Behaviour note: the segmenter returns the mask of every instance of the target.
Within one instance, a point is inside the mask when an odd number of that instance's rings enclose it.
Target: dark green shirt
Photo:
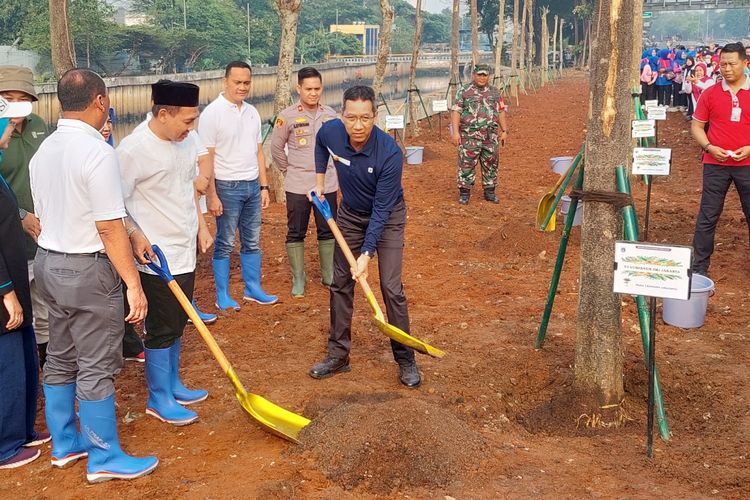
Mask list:
[[[11,136],[8,147],[3,156],[3,160],[0,164],[0,172],[15,195],[20,208],[34,214],[34,209],[30,186],[29,167],[30,160],[48,134],[48,129],[42,118],[35,114],[31,114],[27,117],[22,134],[15,129]],[[29,260],[33,259],[36,251],[36,246],[32,238],[27,235],[26,242],[27,256]]]

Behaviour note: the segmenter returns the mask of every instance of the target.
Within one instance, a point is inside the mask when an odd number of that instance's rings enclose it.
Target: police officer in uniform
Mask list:
[[[304,241],[307,231],[312,205],[306,195],[316,183],[314,152],[316,135],[324,123],[337,117],[333,109],[320,103],[322,91],[322,76],[315,68],[307,67],[299,70],[297,91],[300,97],[299,101],[279,113],[272,134],[271,150],[274,161],[284,176],[284,185],[286,193],[288,229],[286,240],[286,247],[292,274],[292,298],[304,298],[305,284],[304,259]],[[333,280],[334,238],[325,220],[317,211],[313,211],[317,228],[318,250],[321,272],[321,282],[329,287]],[[336,212],[338,183],[334,166],[329,162],[325,177],[324,194],[334,213]]]
[[[452,141],[458,148],[458,172],[459,204],[464,205],[469,203],[470,192],[475,180],[477,162],[481,163],[482,184],[484,189],[484,199],[490,203],[499,204],[495,191],[499,158],[499,147],[504,144],[508,134],[506,106],[497,88],[489,84],[490,67],[486,64],[478,64],[474,66],[471,83],[461,86],[457,92],[451,114],[452,132]]]

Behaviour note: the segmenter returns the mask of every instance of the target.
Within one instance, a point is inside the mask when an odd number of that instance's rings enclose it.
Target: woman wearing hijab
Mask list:
[[[695,62],[694,55],[688,55],[686,58],[685,64],[683,68],[683,82],[681,90],[683,94],[686,98],[687,112],[686,116],[687,120],[691,120],[693,111],[695,109],[693,104],[690,79],[693,77],[695,66]]]
[[[672,90],[672,81],[675,75],[673,71],[673,62],[669,56],[671,51],[668,49],[661,49],[658,54],[657,68],[658,76],[655,82],[658,104],[661,106],[671,106]]]
[[[640,66],[641,95],[640,97],[642,105],[647,100],[653,100],[655,97],[655,89],[654,84],[658,75],[654,70],[650,62],[650,51],[646,50],[642,53],[643,57]]]
[[[707,69],[705,63],[698,63],[693,71],[693,75],[687,79],[693,107],[694,109],[701,94],[708,88],[716,83],[713,79],[707,75]]]
[[[50,440],[49,434],[34,431],[37,409],[39,362],[32,317],[31,299],[25,250],[24,234],[19,216],[17,199],[4,179],[0,174],[0,470],[20,467],[33,461],[41,455],[40,449],[32,448]],[[31,103],[9,103],[0,96],[0,161],[2,161],[2,151],[6,148],[15,124],[6,118],[22,118],[31,112]]]
[[[675,76],[672,81],[673,91],[673,105],[683,111],[687,110],[687,95],[682,93],[683,75],[683,68],[685,64],[687,54],[685,50],[678,50],[675,54],[675,58],[673,64],[673,72]]]

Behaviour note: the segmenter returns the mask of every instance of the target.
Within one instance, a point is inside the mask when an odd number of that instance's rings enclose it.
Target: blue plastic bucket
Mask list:
[[[714,282],[707,277],[697,274],[693,274],[692,278],[690,299],[686,300],[670,299],[663,299],[663,305],[662,316],[665,323],[682,328],[699,328],[704,324],[709,298],[714,292]]]

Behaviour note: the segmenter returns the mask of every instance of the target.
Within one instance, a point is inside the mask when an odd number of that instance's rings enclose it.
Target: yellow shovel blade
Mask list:
[[[412,348],[418,351],[440,359],[445,356],[445,352],[430,345],[410,335],[398,328],[385,322],[383,314],[371,290],[366,296],[368,302],[374,313],[373,321],[381,332],[390,338],[404,345]]]
[[[222,368],[234,387],[236,396],[244,410],[262,426],[271,432],[290,441],[298,443],[298,435],[303,428],[310,423],[309,419],[289,411],[275,404],[256,394],[248,393],[231,365],[206,326],[197,314],[191,303],[187,298],[175,280],[170,280],[168,286],[196,328],[211,352]]]
[[[295,443],[299,443],[298,436],[302,429],[310,423],[309,419],[285,409],[271,402],[259,395],[247,392],[231,366],[226,374],[235,388],[235,394],[243,409],[262,426],[274,434]]]
[[[546,227],[542,226],[546,217],[554,203],[555,199],[555,194],[548,193],[539,201],[536,217],[536,224],[538,229],[547,232],[551,232],[555,230],[556,226],[556,212],[553,212],[551,217]]]

